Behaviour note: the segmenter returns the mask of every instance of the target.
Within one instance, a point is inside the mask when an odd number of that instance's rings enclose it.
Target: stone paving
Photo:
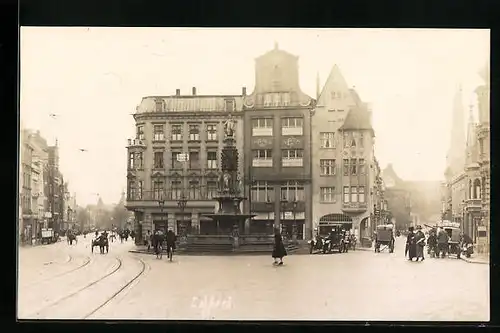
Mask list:
[[[404,240],[398,238],[395,253],[375,253],[371,251],[352,251],[343,254],[317,255],[292,255],[285,258],[285,266],[273,266],[271,256],[175,256],[173,262],[168,262],[165,257],[160,261],[153,256],[127,253],[133,246],[132,242],[112,245],[110,254],[98,257],[109,261],[118,256],[131,260],[141,258],[147,265],[147,272],[93,315],[89,319],[190,319],[241,320],[372,320],[396,321],[401,320],[452,321],[489,321],[489,265],[472,265],[457,259],[427,259],[423,262],[408,262],[404,257]],[[118,289],[116,281],[107,285],[103,282],[101,289]],[[82,257],[90,252],[80,243]],[[76,257],[77,248],[65,247],[65,251],[73,251]],[[31,269],[21,265],[21,273]],[[58,311],[54,310],[51,317],[57,317]]]

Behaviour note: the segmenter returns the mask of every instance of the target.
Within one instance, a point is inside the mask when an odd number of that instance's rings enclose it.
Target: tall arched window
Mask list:
[[[481,197],[481,183],[479,179],[475,179],[474,182],[474,199],[480,199]]]

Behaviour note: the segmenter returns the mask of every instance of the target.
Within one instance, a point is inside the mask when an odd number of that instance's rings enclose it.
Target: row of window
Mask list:
[[[292,128],[303,127],[303,118],[301,117],[285,117],[281,118],[281,127],[284,128]],[[273,128],[274,120],[274,119],[270,117],[268,118],[253,118],[252,121],[252,128]]]
[[[366,171],[365,159],[343,159],[343,173],[345,176],[352,175],[364,175]],[[273,157],[272,150],[267,149],[261,150],[253,150],[253,167],[272,167],[272,161]],[[299,161],[303,160],[304,153],[302,149],[284,149],[281,153],[283,166],[295,166],[288,163],[291,160]],[[335,159],[320,159],[320,174],[324,176],[337,175],[337,165]],[[139,169],[143,168],[143,152],[129,153],[129,169]],[[218,169],[217,151],[206,151],[206,169]],[[201,168],[200,152],[192,151],[189,154],[189,160],[187,161],[189,169],[197,169]],[[154,151],[153,168],[162,170],[165,166],[164,161],[164,151]],[[179,157],[182,152],[171,152],[171,169],[183,169],[182,162]],[[266,164],[258,163],[262,161],[270,162]]]
[[[364,148],[364,137],[363,133],[344,132],[343,137],[343,148],[355,147]],[[320,135],[321,148],[335,148],[337,145],[335,134],[334,132],[321,132]]]
[[[304,187],[303,183],[295,181],[289,181],[284,183],[280,187],[280,197],[282,200],[293,201],[305,201],[305,194]],[[275,191],[274,187],[265,181],[257,181],[252,185],[251,192],[251,200],[254,202],[274,202],[274,195]]]
[[[201,125],[197,124],[189,124],[188,135],[188,140],[193,141],[201,141]],[[206,124],[206,141],[218,141],[218,124]],[[171,124],[171,132],[170,141],[183,141],[182,124]],[[165,128],[163,124],[155,124],[153,127],[153,140],[159,141],[165,140]],[[144,127],[144,125],[137,126],[136,138],[143,140],[145,139]]]
[[[190,180],[185,193],[187,199],[195,200],[206,199],[211,199],[217,196],[218,189],[217,180],[208,180],[205,186],[201,186],[199,180]],[[174,180],[170,182],[170,188],[166,189],[164,180],[154,180],[152,183],[152,195],[151,199],[155,200],[162,199],[166,199],[177,200],[182,198],[183,190],[181,180]],[[144,200],[143,181],[129,181],[128,186],[127,195],[129,200]]]
[[[129,153],[129,169],[142,169],[144,166],[143,156],[143,152],[137,152],[135,153]],[[200,153],[196,151],[192,151],[188,153],[189,159],[186,163],[188,164],[189,169],[200,169],[201,167]],[[206,151],[206,169],[217,169],[218,165],[217,152],[215,151]],[[164,160],[164,151],[155,151],[153,159],[153,169],[162,169],[165,167]],[[183,169],[183,163],[180,157],[181,152],[171,152],[171,169]]]
[[[366,174],[366,165],[364,159],[343,159],[343,175],[346,176],[352,175],[353,176]],[[337,175],[337,165],[335,159],[320,159],[320,174],[324,176]]]
[[[291,97],[290,93],[284,92],[280,92],[278,93],[269,93],[261,95],[258,96],[258,104],[262,104],[266,107],[279,106],[289,106],[291,102]],[[276,90],[279,87],[275,85]],[[278,82],[275,83],[278,84]]]
[[[343,203],[365,203],[365,186],[343,186]],[[335,197],[336,193],[335,191],[335,187],[320,187],[321,202],[336,202]]]
[[[290,135],[303,135],[303,117],[285,117],[281,119],[281,134],[285,136]],[[274,119],[270,117],[265,118],[252,118],[252,136],[273,136],[273,129]]]

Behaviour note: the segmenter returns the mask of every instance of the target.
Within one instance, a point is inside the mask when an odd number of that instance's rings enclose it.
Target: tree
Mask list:
[[[90,215],[87,208],[77,206],[76,211],[76,217],[77,223],[82,231],[88,229],[90,224]]]
[[[112,216],[114,225],[119,228],[124,229],[126,226],[127,221],[130,215],[130,213],[125,207],[125,193],[123,192],[120,199],[119,203],[113,208]]]

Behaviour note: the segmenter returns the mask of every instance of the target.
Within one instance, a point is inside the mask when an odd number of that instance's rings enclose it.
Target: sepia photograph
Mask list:
[[[51,27],[20,27],[20,106],[19,125],[17,255],[17,320],[90,320],[367,321],[489,322],[490,316],[490,29],[351,29]]]

